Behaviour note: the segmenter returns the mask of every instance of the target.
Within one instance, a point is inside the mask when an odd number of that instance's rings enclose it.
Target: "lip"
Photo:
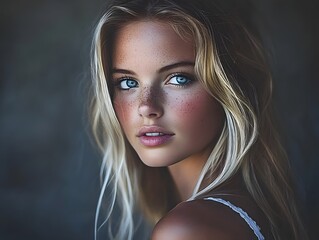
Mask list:
[[[172,139],[172,138],[175,134],[161,127],[157,126],[145,126],[141,128],[138,133],[137,136],[139,139],[141,144],[148,147],[155,147],[166,143]]]

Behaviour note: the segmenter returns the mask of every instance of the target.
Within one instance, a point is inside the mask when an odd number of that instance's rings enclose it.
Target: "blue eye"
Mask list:
[[[189,84],[192,80],[188,77],[184,75],[176,75],[172,77],[171,77],[168,82],[169,84],[176,85],[185,85]]]
[[[138,82],[136,80],[130,79],[124,79],[120,81],[119,85],[120,89],[127,90],[129,89],[138,87]]]

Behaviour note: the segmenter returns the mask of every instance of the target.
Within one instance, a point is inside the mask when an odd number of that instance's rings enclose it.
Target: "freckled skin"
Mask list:
[[[114,108],[127,138],[143,162],[147,165],[155,167],[162,166],[169,166],[182,162],[188,162],[199,171],[207,159],[221,131],[224,120],[223,110],[218,102],[206,92],[200,82],[195,79],[189,85],[182,87],[169,84],[169,75],[182,72],[194,76],[194,66],[186,65],[178,66],[161,72],[160,69],[171,64],[182,62],[195,62],[195,51],[192,41],[183,41],[167,23],[152,21],[140,21],[130,23],[119,30],[115,39],[115,46],[113,58],[113,67],[117,69],[124,69],[134,73],[129,74],[113,73],[113,80],[129,77],[134,79],[139,83],[138,87],[126,90],[115,89]],[[175,135],[165,144],[154,147],[147,147],[142,144],[136,135],[141,127],[152,125],[160,126]]]

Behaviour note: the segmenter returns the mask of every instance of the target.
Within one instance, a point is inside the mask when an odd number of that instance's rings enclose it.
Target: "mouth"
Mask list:
[[[141,144],[147,147],[154,147],[162,145],[170,141],[175,134],[160,127],[154,126],[144,126],[146,127],[142,127],[138,133],[137,136],[139,139]]]

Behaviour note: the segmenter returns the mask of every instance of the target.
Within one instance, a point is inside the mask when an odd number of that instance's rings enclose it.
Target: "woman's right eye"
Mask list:
[[[129,90],[129,89],[138,87],[138,82],[136,80],[130,79],[122,79],[119,83],[119,88],[123,90]]]

